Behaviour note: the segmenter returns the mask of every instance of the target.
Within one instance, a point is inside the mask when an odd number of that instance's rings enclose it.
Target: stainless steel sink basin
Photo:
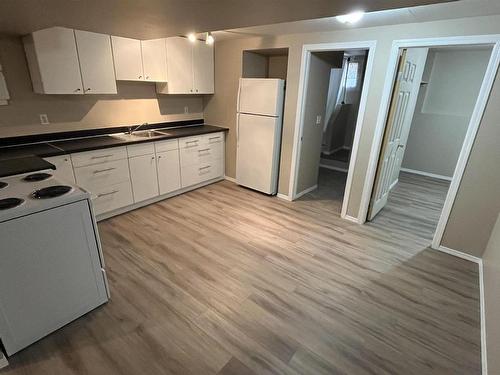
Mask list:
[[[151,138],[153,138],[162,136],[166,135],[161,132],[153,130],[145,130],[141,131],[136,131],[131,134],[132,137]]]

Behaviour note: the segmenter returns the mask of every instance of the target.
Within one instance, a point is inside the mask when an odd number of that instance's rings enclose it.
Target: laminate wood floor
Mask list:
[[[476,264],[425,248],[426,240],[372,224],[362,226],[340,219],[337,201],[311,194],[294,203],[268,197],[224,181],[99,223],[112,296],[110,302],[10,358],[11,366],[1,374],[195,374],[243,375],[266,374],[420,374],[480,374],[480,338],[478,270]]]

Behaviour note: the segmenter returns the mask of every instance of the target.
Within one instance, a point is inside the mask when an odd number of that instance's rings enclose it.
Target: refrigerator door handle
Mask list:
[[[236,140],[237,146],[238,148],[239,140],[239,129],[240,115],[241,114],[237,113],[236,130]]]
[[[237,112],[240,112],[240,102],[241,88],[242,80],[240,77],[239,83],[237,99]]]

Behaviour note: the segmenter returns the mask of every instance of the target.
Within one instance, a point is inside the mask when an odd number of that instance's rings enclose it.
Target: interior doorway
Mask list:
[[[399,48],[396,74],[392,86],[388,113],[372,191],[366,219],[393,232],[414,235],[428,242],[434,238],[450,186],[469,132],[471,122],[492,55],[493,45],[468,45]]]
[[[337,202],[338,212],[345,217],[353,170],[351,161],[355,158],[366,101],[368,84],[373,64],[373,50],[376,42],[354,42],[356,43],[327,44],[304,46],[302,65],[301,69],[296,130],[296,140],[292,163],[292,172],[290,183],[291,199],[326,199]]]

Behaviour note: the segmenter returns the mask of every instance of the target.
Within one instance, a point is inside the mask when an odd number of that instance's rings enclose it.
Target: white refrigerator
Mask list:
[[[250,78],[240,78],[237,108],[237,160],[236,179],[238,184],[267,194],[273,195],[277,193],[282,125],[282,118],[285,82],[280,79]]]

